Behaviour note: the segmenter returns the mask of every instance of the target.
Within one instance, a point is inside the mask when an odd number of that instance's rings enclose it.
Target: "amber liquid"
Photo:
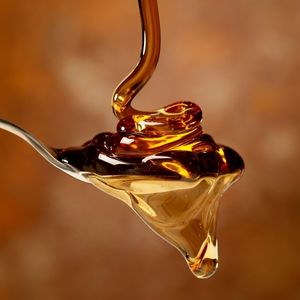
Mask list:
[[[217,241],[215,232],[217,211],[219,202],[218,200],[222,194],[240,174],[237,173],[216,177],[206,177],[200,178],[191,183],[174,181],[156,177],[138,176],[112,176],[102,177],[91,175],[90,178],[94,185],[122,200],[127,204],[157,233],[181,252],[185,258],[192,272],[199,278],[205,278],[211,276],[216,270],[218,263]]]
[[[136,111],[131,104],[134,97],[151,77],[158,61],[160,50],[160,32],[158,12],[156,0],[139,0],[143,37],[141,58],[137,66],[117,88],[113,96],[113,111],[119,120],[116,133],[101,133],[80,147],[65,149],[56,151],[59,160],[76,168],[95,186],[123,201],[133,209],[143,220],[146,224],[163,238],[178,249],[184,256],[192,272],[199,278],[207,278],[215,272],[218,262],[216,231],[216,218],[220,195],[238,179],[244,167],[241,157],[233,149],[215,144],[211,136],[204,134],[201,126],[202,112],[198,105],[185,101],[177,102],[152,112]]]

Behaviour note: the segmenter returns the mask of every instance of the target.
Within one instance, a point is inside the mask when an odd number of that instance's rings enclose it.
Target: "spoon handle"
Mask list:
[[[84,176],[75,168],[67,164],[60,162],[57,158],[55,149],[47,147],[31,134],[25,130],[14,124],[6,120],[0,119],[0,128],[13,134],[19,137],[29,144],[33,148],[46,160],[51,164],[62,171],[75,178],[82,181],[88,182]]]

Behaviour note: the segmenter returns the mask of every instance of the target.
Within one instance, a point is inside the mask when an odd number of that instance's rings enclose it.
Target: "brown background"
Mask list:
[[[162,299],[300,299],[299,231],[300,227],[299,149],[300,57],[300,1],[211,0],[159,0],[162,32],[162,52],[159,66],[153,78],[136,100],[135,105],[140,108],[157,108],[179,99],[184,99],[198,102],[204,111],[204,129],[222,143],[232,146],[245,158],[246,171],[241,181],[224,195],[219,212],[218,228],[220,267],[213,278],[203,281],[195,279],[189,271],[179,253],[151,232],[125,205],[90,186],[72,179],[50,166],[23,142],[7,133],[0,132],[0,300],[27,300]],[[140,30],[137,1],[121,0],[100,1],[34,0],[0,0],[0,116],[27,129],[49,145],[61,147],[81,144],[99,132],[114,129],[116,122],[111,112],[111,95],[118,82],[125,76],[136,62],[140,49]]]

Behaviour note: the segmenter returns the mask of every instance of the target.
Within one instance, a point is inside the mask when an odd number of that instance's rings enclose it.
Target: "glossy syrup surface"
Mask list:
[[[160,50],[160,31],[157,4],[155,0],[139,0],[143,37],[141,58],[137,66],[117,88],[113,96],[113,110],[119,121],[115,133],[105,132],[99,134],[79,147],[55,150],[58,158],[62,163],[70,165],[77,169],[95,186],[125,202],[141,217],[146,224],[163,238],[178,249],[184,256],[192,272],[199,278],[210,277],[215,271],[218,264],[217,241],[215,232],[217,212],[220,197],[225,190],[240,177],[244,166],[242,159],[235,151],[228,147],[216,144],[212,137],[204,133],[201,126],[202,112],[199,106],[189,101],[179,101],[152,112],[136,111],[131,104],[133,99],[150,78],[157,64]]]

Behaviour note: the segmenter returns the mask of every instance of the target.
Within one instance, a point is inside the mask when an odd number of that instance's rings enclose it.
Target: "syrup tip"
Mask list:
[[[205,258],[204,260],[195,262],[188,261],[188,264],[190,269],[194,276],[195,276],[200,279],[205,279],[209,278],[214,275],[218,267],[218,261],[217,259],[213,259]]]

